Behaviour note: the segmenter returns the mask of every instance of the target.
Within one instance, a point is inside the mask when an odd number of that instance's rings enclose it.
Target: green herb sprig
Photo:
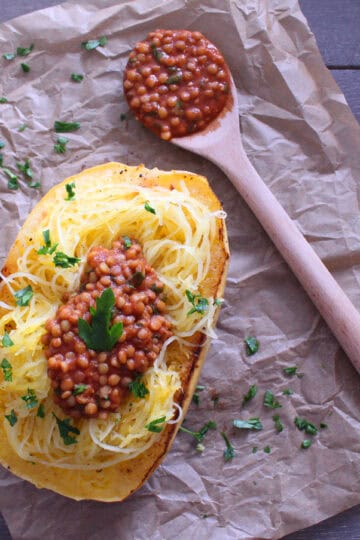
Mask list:
[[[52,413],[56,420],[60,435],[65,445],[68,446],[74,444],[78,442],[76,438],[69,433],[72,433],[75,435],[80,435],[79,429],[74,426],[70,425],[70,418],[62,420],[57,417],[54,412]]]
[[[166,420],[166,416],[163,416],[159,418],[154,420],[153,420],[147,424],[145,426],[146,429],[151,432],[160,433],[162,430],[164,426],[164,424]]]
[[[226,448],[223,453],[224,461],[227,462],[231,460],[235,457],[236,453],[227,436],[224,432],[221,432],[221,436],[222,436],[225,442],[226,446]]]
[[[179,430],[190,435],[195,438],[195,440],[199,443],[200,443],[204,440],[205,436],[210,429],[212,430],[216,430],[217,429],[217,425],[215,421],[209,420],[211,421],[206,422],[198,431],[193,431],[188,429],[183,426],[180,427]]]
[[[81,43],[82,48],[83,48],[88,51],[91,51],[99,47],[99,46],[103,47],[107,44],[108,40],[109,39],[105,36],[101,36],[100,38],[86,41]]]
[[[58,243],[52,245],[50,237],[50,233],[49,229],[42,231],[42,233],[44,241],[44,245],[40,248],[38,249],[36,253],[39,254],[44,255],[49,254],[53,254],[56,249],[58,245]]]
[[[188,311],[187,316],[188,316],[194,313],[198,313],[202,314],[207,310],[209,305],[209,301],[205,298],[200,295],[195,295],[189,290],[185,290],[188,301],[192,304],[193,307]]]
[[[259,418],[258,417],[254,417],[247,420],[234,419],[233,422],[233,426],[239,429],[258,430],[262,430],[263,426]]]
[[[146,395],[149,394],[149,391],[143,382],[141,382],[141,376],[138,376],[136,379],[129,384],[129,389],[135,396],[136,397],[141,398],[145,398]]]

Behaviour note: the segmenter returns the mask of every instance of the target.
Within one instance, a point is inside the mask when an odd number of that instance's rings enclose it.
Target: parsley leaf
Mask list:
[[[205,436],[210,429],[212,430],[216,430],[217,426],[216,422],[210,420],[206,423],[197,431],[192,431],[182,426],[178,429],[194,437],[198,443],[200,443],[204,440]]]
[[[65,187],[67,193],[67,197],[65,199],[66,201],[70,201],[75,199],[75,184],[73,181],[72,183],[66,184]]]
[[[72,132],[77,130],[81,127],[79,122],[69,122],[55,121],[54,124],[54,130],[59,133]]]
[[[14,345],[14,343],[11,339],[7,331],[5,331],[2,340],[2,347],[10,347]]]
[[[17,56],[28,56],[32,51],[34,47],[34,44],[32,44],[28,47],[18,47],[16,51]]]
[[[56,252],[53,258],[53,261],[56,267],[67,268],[69,268],[77,264],[81,261],[81,258],[73,257],[67,255],[62,252]]]
[[[300,376],[303,374],[299,374],[297,373],[298,367],[296,366],[289,366],[291,367],[287,367],[283,368],[283,373],[286,375],[291,376],[298,375],[296,376]]]
[[[3,58],[9,61],[13,60],[16,56],[16,54],[14,53],[5,53],[1,56],[3,56]]]
[[[320,423],[320,427],[321,429],[325,429],[329,426],[325,423]]]
[[[224,432],[221,432],[221,436],[222,436],[224,440],[226,445],[226,450],[225,448],[223,455],[225,463],[226,462],[232,460],[235,456],[235,450],[232,446],[227,436]]]
[[[110,322],[112,310],[115,304],[115,298],[113,289],[109,288],[104,290],[100,297],[96,298],[96,309],[90,308],[92,319],[91,324],[80,318],[78,321],[79,336],[84,341],[88,348],[97,351],[110,351],[115,345],[123,332],[123,325],[121,322],[110,326]]]
[[[25,128],[26,130],[28,126],[26,125],[28,124],[23,124],[18,127],[18,131],[21,132],[25,131]]]
[[[8,101],[9,100],[5,97],[4,96],[0,97],[0,103],[3,104],[7,103]]]
[[[248,402],[254,398],[257,392],[257,389],[256,385],[251,385],[248,391],[244,396],[242,403],[242,407],[243,406]]]
[[[168,79],[165,83],[166,85],[177,84],[181,82],[182,80],[182,74],[180,73],[176,73],[168,78]]]
[[[70,77],[73,82],[80,83],[84,78],[85,77],[81,74],[72,73]]]
[[[32,179],[33,177],[33,172],[30,165],[29,159],[26,159],[24,163],[24,164],[17,162],[16,165],[19,171],[23,173],[26,178],[28,178]]]
[[[271,447],[270,446],[266,446],[263,451],[268,454],[270,454],[271,450]]]
[[[149,394],[149,390],[147,388],[144,383],[141,382],[141,376],[138,376],[138,377],[128,385],[129,389],[136,397],[141,398],[145,398],[146,395]]]
[[[252,449],[252,453],[254,454],[257,453],[258,449],[257,445],[256,447],[255,445]]]
[[[159,418],[154,420],[153,420],[145,426],[146,429],[151,432],[160,433],[162,430],[164,426],[159,424],[164,424],[164,423],[166,420],[166,416],[163,416]]]
[[[187,316],[188,316],[196,312],[202,314],[208,309],[209,304],[208,300],[200,295],[195,295],[189,290],[185,290],[188,301],[192,304],[193,307],[188,311]]]
[[[123,241],[125,250],[129,249],[130,248],[132,244],[131,239],[127,236],[125,235],[121,238],[123,238]]]
[[[76,384],[72,393],[74,396],[79,395],[85,392],[85,391],[88,387],[88,385],[86,384]]]
[[[66,149],[66,145],[68,141],[69,140],[65,137],[58,137],[56,143],[55,145],[54,143],[54,151],[57,153],[61,154],[65,153]]]
[[[58,245],[58,243],[57,243],[53,245],[51,243],[50,237],[50,233],[49,229],[42,231],[42,233],[44,241],[44,245],[39,249],[38,249],[36,253],[41,255],[52,254],[56,249]]]
[[[0,167],[4,166],[3,165],[3,156],[4,155],[0,154]]]
[[[254,354],[258,351],[259,347],[259,343],[257,339],[257,338],[248,336],[245,340],[246,350],[247,355],[249,356]]]
[[[44,405],[45,404],[41,403],[38,408],[36,416],[40,418],[44,418],[45,416],[45,412]]]
[[[279,415],[273,415],[273,417],[272,417],[274,421],[276,430],[280,433],[281,432],[283,431],[283,425],[280,419]]]
[[[5,142],[0,140],[0,149],[4,148],[5,146]]]
[[[259,430],[263,430],[263,425],[258,417],[254,417],[247,420],[239,420],[237,419],[233,420],[233,426],[239,429]]]
[[[302,441],[301,446],[302,449],[307,449],[312,445],[312,441],[308,439],[306,439]]]
[[[7,175],[9,179],[8,182],[8,188],[13,190],[17,190],[19,187],[18,177],[11,171],[7,168],[2,168],[3,172]]]
[[[205,388],[205,386],[199,385],[197,385],[195,389],[195,391],[192,397],[192,401],[197,405],[199,405],[200,401],[200,397],[199,392],[203,391]]]
[[[283,395],[291,396],[289,395],[292,395],[294,393],[290,388],[286,388],[285,390],[284,388]]]
[[[267,390],[264,395],[264,398],[263,403],[265,407],[272,408],[272,409],[281,408],[282,406],[279,402],[279,401],[275,399],[274,395],[271,391]]]
[[[15,412],[14,409],[12,409],[10,414],[9,415],[5,415],[5,417],[8,421],[11,427],[12,427],[16,424],[17,420],[17,417]]]
[[[74,426],[70,426],[70,418],[62,420],[57,417],[54,412],[52,413],[56,420],[60,435],[65,445],[70,445],[75,444],[78,442],[75,437],[68,434],[72,433],[76,435],[80,435],[79,429]]]
[[[88,51],[94,50],[95,49],[100,46],[102,47],[106,45],[109,39],[105,36],[101,36],[100,38],[92,40],[89,40],[81,43],[81,46]]]
[[[154,43],[152,43],[151,46],[152,53],[155,59],[159,62],[162,56],[164,56],[165,53],[159,49],[158,49]]]
[[[25,402],[27,410],[28,409],[34,408],[37,404],[38,406],[38,402],[35,391],[32,389],[28,388],[27,392],[28,393],[23,396],[21,396],[21,399]]]
[[[29,285],[24,288],[19,290],[14,293],[14,296],[16,300],[16,304],[19,306],[23,307],[24,306],[28,306],[30,301],[34,294],[31,285]]]
[[[30,66],[28,64],[22,63],[21,62],[21,67],[24,73],[26,73],[30,72]]]
[[[4,380],[10,382],[12,381],[12,367],[9,361],[5,358],[4,357],[0,364],[1,369],[3,370]]]
[[[301,431],[305,431],[307,434],[312,435],[316,435],[318,431],[318,430],[315,425],[304,418],[297,417],[293,420],[297,428]]]
[[[145,278],[145,275],[141,272],[138,271],[133,274],[133,275],[127,282],[129,285],[135,288],[136,288],[140,287],[142,283]]]
[[[156,214],[156,210],[152,207],[151,206],[149,202],[150,201],[146,201],[144,205],[145,210],[155,215]]]

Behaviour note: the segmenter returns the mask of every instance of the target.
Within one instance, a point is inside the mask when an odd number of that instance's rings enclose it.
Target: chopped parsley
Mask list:
[[[0,154],[0,167],[4,166],[3,165],[3,156],[4,155]]]
[[[239,420],[237,419],[233,420],[233,426],[239,429],[258,430],[262,430],[263,426],[259,418],[258,417],[254,417],[247,420]]]
[[[145,276],[142,272],[138,271],[133,274],[133,275],[127,282],[129,286],[136,288],[140,287],[145,278]]]
[[[187,316],[197,312],[198,313],[203,314],[208,308],[209,303],[208,300],[200,295],[194,295],[189,289],[185,290],[188,301],[191,303],[193,307],[188,311]]]
[[[71,201],[75,199],[75,184],[73,181],[72,183],[66,184],[65,187],[67,193],[67,197],[64,199],[67,201]]]
[[[145,398],[146,395],[149,394],[149,390],[147,388],[144,383],[141,382],[141,376],[138,376],[136,379],[129,384],[129,389],[135,396],[136,397],[141,398]]]
[[[4,148],[5,146],[5,142],[0,140],[0,149]]]
[[[45,416],[45,412],[44,405],[45,404],[41,403],[38,408],[36,416],[40,418],[44,418]]]
[[[210,429],[212,430],[216,430],[217,429],[217,425],[215,421],[209,420],[211,421],[206,422],[198,431],[192,431],[182,426],[178,429],[194,437],[198,443],[200,443],[204,440],[205,436]]]
[[[28,306],[33,295],[34,294],[31,285],[29,285],[24,288],[19,290],[14,293],[14,296],[16,300],[16,304],[21,307]]]
[[[245,342],[246,348],[246,352],[248,356],[255,354],[258,351],[259,347],[259,342],[257,339],[257,338],[249,336],[244,340]]]
[[[306,439],[302,441],[301,446],[302,449],[308,449],[312,444],[312,440],[308,439]]]
[[[4,378],[5,381],[10,382],[12,381],[12,367],[9,361],[5,358],[4,357],[0,364],[0,366],[3,372]]]
[[[257,445],[256,447],[255,445],[252,449],[252,453],[254,454],[257,453],[258,449]]]
[[[285,390],[284,388],[283,395],[291,396],[289,395],[292,395],[294,393],[290,388],[286,388]]]
[[[38,249],[36,253],[39,254],[44,255],[49,254],[53,254],[56,249],[58,245],[58,243],[52,245],[50,237],[50,233],[49,229],[42,231],[42,233],[44,241],[44,245],[40,248]]]
[[[7,331],[5,331],[2,340],[2,347],[10,347],[14,345],[14,343],[11,339]]]
[[[102,47],[106,45],[109,39],[105,36],[101,36],[100,38],[92,40],[89,40],[81,43],[81,45],[85,50],[90,51],[95,49],[100,46]]]
[[[182,80],[182,74],[180,73],[176,73],[168,78],[168,79],[165,83],[166,85],[177,84],[181,82]]]
[[[284,427],[280,419],[279,415],[273,415],[273,417],[272,417],[275,424],[275,429],[276,427],[277,432],[280,432],[279,433],[283,431],[283,427]]]
[[[54,412],[52,413],[56,420],[60,435],[65,445],[70,445],[75,444],[78,442],[74,436],[70,435],[71,432],[76,435],[80,435],[80,431],[74,426],[70,425],[70,418],[62,420],[57,417]]]
[[[283,407],[282,406],[276,398],[275,398],[273,393],[269,390],[267,390],[264,395],[263,405],[266,407],[274,409],[279,408]]]
[[[226,446],[226,448],[223,453],[224,461],[226,462],[232,460],[235,456],[235,450],[231,444],[227,436],[224,432],[221,432],[221,436],[222,436],[225,442]]]
[[[299,373],[297,372],[298,368],[297,366],[290,366],[288,367],[283,368],[283,373],[288,376],[292,376],[296,375],[299,379],[300,378],[303,376],[303,373]]]
[[[293,420],[297,428],[301,431],[306,431],[304,432],[310,435],[316,435],[318,431],[317,427],[315,425],[304,418],[297,417]]]
[[[31,179],[33,178],[33,172],[30,165],[29,159],[26,159],[24,163],[17,162],[16,165],[19,171],[22,172],[25,177]]]
[[[242,403],[242,407],[243,406],[247,403],[254,398],[257,392],[257,388],[256,385],[251,385],[249,388],[248,392],[244,395]]]
[[[270,446],[266,446],[263,451],[268,454],[270,454],[271,450],[271,447]]]
[[[329,427],[328,426],[326,423],[320,423],[320,427],[321,429],[325,429]]]
[[[53,261],[56,267],[67,268],[69,268],[77,264],[81,261],[81,258],[73,257],[67,255],[62,252],[56,252],[53,258]]]
[[[79,122],[71,122],[55,121],[54,124],[54,130],[59,133],[72,132],[77,130],[81,127]]]
[[[35,391],[33,389],[29,388],[28,388],[27,392],[28,393],[23,396],[21,396],[21,398],[25,403],[27,409],[31,409],[38,405],[38,402]]]
[[[74,391],[73,389],[72,393],[74,396],[79,395],[85,392],[85,391],[88,387],[88,385],[86,384],[77,384],[74,387]]]
[[[125,235],[121,238],[123,238],[123,241],[125,250],[129,249],[130,248],[132,244],[131,239],[127,236]]]
[[[7,103],[8,101],[9,100],[5,97],[4,96],[0,97],[0,103],[3,104]]]
[[[154,43],[152,43],[151,46],[152,53],[155,59],[159,62],[162,57],[163,57],[165,53],[159,49],[158,49]]]
[[[24,73],[26,73],[30,72],[30,67],[29,65],[25,63],[21,63],[21,67]]]
[[[80,74],[72,73],[70,77],[73,82],[80,83],[84,79],[84,75]]]
[[[21,132],[25,131],[25,128],[26,130],[28,126],[26,125],[28,124],[23,124],[18,127],[18,131]]]
[[[224,302],[224,299],[222,298],[215,298],[213,304],[217,306],[221,306]]]
[[[68,142],[68,138],[64,137],[58,137],[56,142],[54,145],[54,151],[57,153],[62,154],[66,152],[66,145]]]
[[[156,210],[150,205],[149,201],[146,201],[144,205],[145,210],[155,215],[156,214]]]
[[[16,51],[16,55],[19,56],[28,56],[32,51],[34,47],[34,44],[32,44],[28,47],[18,47]]]
[[[160,433],[162,430],[164,426],[163,424],[164,424],[166,420],[166,416],[165,416],[160,417],[160,418],[153,420],[147,424],[145,426],[146,429],[151,432]]]
[[[8,182],[8,188],[12,190],[17,190],[19,187],[18,176],[13,173],[12,171],[7,168],[2,168],[3,171],[9,179]]]
[[[110,351],[115,345],[123,332],[123,325],[121,322],[110,326],[112,310],[115,304],[115,297],[112,288],[107,288],[102,292],[101,296],[96,299],[96,309],[90,306],[90,312],[92,316],[92,320],[90,324],[81,317],[78,321],[79,336],[84,341],[88,348],[97,351]]]
[[[205,386],[199,385],[197,385],[195,389],[195,391],[192,397],[192,401],[198,406],[200,402],[200,397],[199,392],[203,391],[205,388]]]
[[[17,420],[17,416],[14,410],[15,409],[12,409],[9,415],[5,415],[5,417],[8,421],[11,427],[12,427],[16,424]]]
[[[15,53],[5,53],[2,55],[5,60],[10,61],[14,59],[15,59],[16,55]]]

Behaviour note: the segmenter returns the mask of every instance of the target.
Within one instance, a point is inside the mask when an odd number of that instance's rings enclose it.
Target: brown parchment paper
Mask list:
[[[2,261],[30,209],[54,183],[85,168],[111,159],[165,169],[187,169],[206,175],[226,208],[232,256],[223,308],[214,342],[201,377],[200,406],[192,405],[187,417],[188,428],[198,428],[211,418],[217,421],[219,430],[208,434],[203,455],[196,453],[192,439],[180,432],[168,457],[144,487],[123,503],[74,502],[49,491],[39,490],[2,469],[0,473],[0,506],[15,540],[63,539],[226,539],[276,538],[319,521],[360,502],[359,491],[360,409],[359,378],[307,297],[255,219],[224,175],[211,163],[157,139],[128,114],[122,91],[122,73],[132,45],[156,27],[198,29],[221,48],[234,76],[239,96],[239,112],[244,144],[251,161],[354,302],[360,308],[359,128],[343,97],[321,60],[315,40],[295,0],[169,0],[135,1],[95,0],[70,2],[8,22],[0,27],[0,53],[35,43],[34,52],[25,60],[32,69],[27,75],[20,71],[21,57],[9,63],[1,58],[0,95],[8,97],[9,102],[0,106],[1,139],[6,141],[3,164],[14,170],[16,161],[29,158],[36,177],[41,180],[41,192],[28,188],[22,180],[19,192],[8,191],[6,178],[0,173],[0,256]],[[69,137],[67,154],[59,155],[52,150],[56,136],[51,128],[55,119],[81,122],[81,129]],[[292,425],[296,415],[329,425],[316,436],[310,450],[299,449],[304,436]],[[264,431],[247,433],[230,429],[232,419],[260,416]],[[110,38],[106,47],[89,52],[80,49],[80,42],[103,35]],[[223,460],[224,443],[218,431],[226,430],[236,450],[236,457],[226,464]],[[261,406],[265,389],[272,390],[283,406],[274,412]],[[248,335],[258,336],[261,350],[252,357],[245,354],[243,340]],[[241,400],[252,383],[258,386],[258,396],[243,410]],[[288,378],[281,369],[295,364],[305,376]],[[278,412],[285,427],[277,434],[271,417]],[[82,84],[73,84],[69,78],[72,72],[86,74]],[[215,410],[208,389],[216,388],[221,399]],[[288,386],[295,392],[290,397],[281,394]],[[17,128],[26,122],[28,128],[20,133]],[[121,123],[119,114],[126,113],[126,120]],[[262,450],[269,444],[270,455]]]

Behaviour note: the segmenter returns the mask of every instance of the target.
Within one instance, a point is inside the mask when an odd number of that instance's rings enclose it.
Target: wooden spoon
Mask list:
[[[239,126],[237,94],[233,80],[231,77],[231,90],[227,105],[214,121],[210,123],[206,129],[188,136],[174,138],[169,141],[180,147],[205,157],[217,165],[224,172],[253,212],[308,294],[357,370],[360,374],[360,314],[301,233],[295,224],[262,180],[248,159],[242,144]]]

